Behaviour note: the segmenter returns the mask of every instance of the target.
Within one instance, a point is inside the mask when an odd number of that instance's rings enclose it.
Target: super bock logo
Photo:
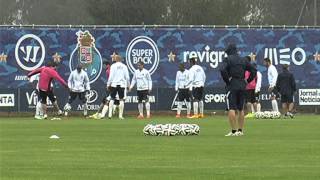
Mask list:
[[[75,70],[78,64],[82,64],[84,66],[84,70],[88,73],[90,83],[92,83],[97,80],[101,73],[102,69],[102,58],[100,53],[96,47],[95,46],[95,40],[93,36],[91,35],[89,31],[79,31],[75,34],[78,36],[77,40],[78,42],[76,47],[72,53],[70,57],[69,65],[70,71],[71,71]]]
[[[141,61],[144,62],[144,67],[152,74],[155,72],[159,64],[159,51],[157,46],[155,42],[150,38],[146,36],[139,36],[135,38],[134,38],[129,44],[126,51],[126,62],[131,72],[133,73],[137,67],[137,63]]]

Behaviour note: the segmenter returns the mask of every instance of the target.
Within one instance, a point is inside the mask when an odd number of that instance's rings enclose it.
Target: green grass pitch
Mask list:
[[[138,120],[132,117],[128,117],[124,120],[113,119],[109,120],[91,120],[80,118],[71,118],[59,121],[41,120],[35,120],[31,118],[0,118],[0,180],[64,180],[135,179],[139,180],[144,179],[160,180],[177,179],[199,179],[203,180],[212,179],[222,180],[227,179],[234,180],[285,179],[289,180],[296,179],[310,179],[314,180],[320,178],[320,115],[298,115],[295,119],[275,120],[246,120],[245,136],[239,137],[224,137],[229,129],[226,116],[213,116],[198,120],[182,119],[166,116],[159,117],[155,116],[150,120]],[[147,123],[197,123],[200,127],[200,136],[153,137],[143,135],[142,130]],[[61,139],[48,139],[53,134],[58,135]]]

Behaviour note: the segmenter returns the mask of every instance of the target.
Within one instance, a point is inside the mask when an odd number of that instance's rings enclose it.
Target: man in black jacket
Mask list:
[[[243,58],[238,55],[236,46],[234,44],[230,44],[225,51],[228,56],[222,63],[220,69],[222,77],[226,84],[227,92],[226,100],[227,104],[229,122],[231,127],[231,131],[225,136],[243,136],[244,120],[244,110],[243,112],[245,97],[246,85],[254,79],[256,75],[256,69],[248,62]],[[245,71],[250,71],[250,76],[246,81],[245,79]],[[238,130],[237,128],[236,115],[236,111],[238,111]]]
[[[279,92],[281,96],[281,100],[283,112],[285,116],[289,116],[292,118],[293,118],[292,109],[293,111],[294,103],[294,94],[296,90],[296,86],[295,79],[292,73],[290,72],[289,71],[289,66],[288,64],[284,64],[283,67],[283,72],[279,74],[277,79],[276,86],[277,91]]]

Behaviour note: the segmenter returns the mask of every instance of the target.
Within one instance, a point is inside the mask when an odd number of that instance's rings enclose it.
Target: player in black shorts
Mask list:
[[[288,64],[284,64],[283,67],[283,72],[279,74],[277,80],[275,89],[277,89],[281,96],[281,101],[282,105],[283,113],[285,116],[289,116],[292,118],[294,117],[292,111],[293,111],[294,103],[294,94],[296,91],[296,86],[295,79],[292,73],[290,72],[289,71],[289,66]]]
[[[222,77],[225,82],[227,86],[227,102],[228,114],[231,131],[225,136],[239,136],[243,135],[244,121],[244,110],[243,112],[245,97],[245,93],[246,85],[252,81],[256,75],[256,69],[248,62],[243,58],[241,58],[238,54],[237,48],[234,44],[230,44],[226,50],[228,57],[224,59],[221,65],[220,69]],[[245,79],[245,71],[250,71],[250,76],[246,81]],[[239,114],[238,121],[238,125],[237,127],[236,114],[237,110]]]
[[[191,106],[191,90],[193,90],[189,87],[187,85],[189,81],[189,71],[185,69],[185,67],[183,63],[182,62],[179,66],[179,70],[176,75],[175,88],[178,94],[178,98],[177,96],[178,102],[176,118],[180,118],[181,116],[181,111],[183,103],[184,102],[186,103],[187,113],[187,118],[190,118]]]

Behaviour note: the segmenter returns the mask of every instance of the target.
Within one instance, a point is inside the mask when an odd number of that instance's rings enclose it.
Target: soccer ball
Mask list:
[[[277,119],[281,117],[281,113],[279,112],[273,111],[272,113],[272,117],[270,118],[274,119]]]
[[[64,111],[69,112],[71,109],[72,108],[70,104],[68,102],[64,107]]]
[[[150,124],[149,124],[145,126],[143,130],[144,135],[150,135],[150,131],[153,126]]]
[[[263,112],[256,112],[255,114],[255,118],[258,119],[264,118],[263,117]]]
[[[271,118],[271,112],[269,111],[265,111],[264,110],[263,115],[264,113],[263,118],[267,119]]]

